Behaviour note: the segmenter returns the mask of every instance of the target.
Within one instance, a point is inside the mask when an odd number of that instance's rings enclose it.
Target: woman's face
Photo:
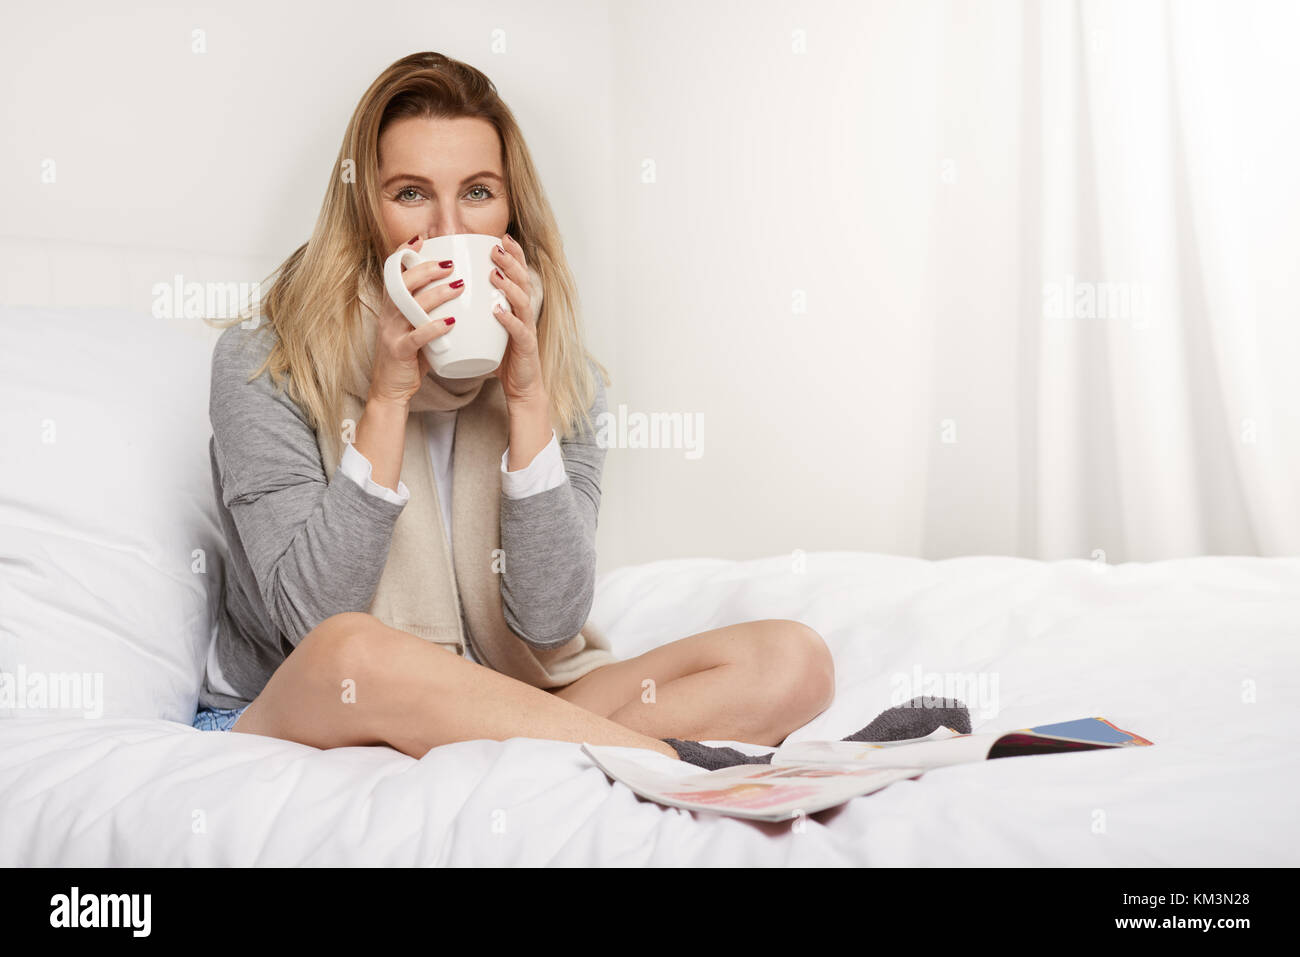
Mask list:
[[[380,205],[388,255],[415,236],[426,238],[461,233],[474,233],[501,236],[506,232],[510,220],[498,134],[490,122],[479,118],[440,119],[407,117],[387,125],[379,139]]]
[[[462,233],[503,236],[510,222],[498,133],[488,121],[477,118],[432,119],[407,117],[387,125],[379,139],[380,209],[387,243],[386,256],[415,236],[426,238]],[[489,375],[449,381],[430,370],[429,375],[450,392],[461,393]]]

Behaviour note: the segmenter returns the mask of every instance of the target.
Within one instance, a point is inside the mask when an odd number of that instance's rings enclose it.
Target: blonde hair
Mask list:
[[[581,421],[584,431],[596,429],[588,413],[597,389],[588,360],[595,365],[605,385],[612,384],[607,369],[584,348],[577,291],[564,254],[562,239],[518,124],[486,74],[469,65],[432,51],[408,55],[389,66],[364,93],[348,124],[313,233],[260,285],[267,292],[228,322],[204,320],[219,328],[265,315],[278,339],[251,380],[268,370],[277,386],[287,378],[289,395],[317,430],[323,422],[341,423],[344,374],[355,356],[363,356],[359,284],[382,289],[382,269],[387,253],[379,202],[378,147],[380,133],[391,122],[404,117],[454,118],[479,117],[493,124],[500,136],[510,214],[509,232],[523,248],[525,260],[540,276],[544,293],[538,324],[539,354],[557,436],[570,439]],[[340,428],[320,430],[332,436],[338,452],[342,445]]]

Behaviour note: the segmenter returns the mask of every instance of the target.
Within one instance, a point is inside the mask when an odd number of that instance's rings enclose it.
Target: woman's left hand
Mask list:
[[[501,245],[492,249],[492,258],[497,267],[491,275],[491,282],[505,294],[510,306],[509,311],[494,307],[494,314],[510,335],[502,362],[492,374],[500,380],[507,403],[524,403],[544,400],[547,395],[543,379],[536,326],[537,320],[533,305],[534,291],[522,248],[512,237],[506,234]]]

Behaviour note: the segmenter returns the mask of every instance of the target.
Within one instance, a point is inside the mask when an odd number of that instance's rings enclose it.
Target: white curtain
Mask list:
[[[1200,554],[1285,554],[1300,551],[1295,450],[1296,378],[1276,376],[1285,365],[1265,352],[1289,342],[1300,313],[1293,280],[1258,274],[1280,241],[1293,243],[1296,223],[1259,220],[1278,184],[1252,177],[1248,162],[1294,97],[1275,88],[1278,74],[1251,68],[1259,42],[1274,30],[1296,36],[1296,7],[1180,2],[1087,2],[949,5],[935,24],[945,36],[935,108],[945,184],[931,212],[932,299],[926,312],[933,349],[931,423],[922,551],[930,557],[996,549],[1044,559],[1150,560]],[[1017,530],[993,549],[970,546],[988,520]],[[982,256],[971,224],[987,229],[995,249],[972,280],[970,258]],[[1015,467],[989,453],[995,449],[1014,449]],[[952,275],[964,278],[959,289],[944,285]]]

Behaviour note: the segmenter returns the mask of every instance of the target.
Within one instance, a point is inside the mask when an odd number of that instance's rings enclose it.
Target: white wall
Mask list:
[[[152,284],[179,272],[198,279],[260,279],[309,234],[346,121],[365,87],[393,59],[427,48],[469,61],[491,76],[519,118],[559,219],[587,314],[589,345],[612,371],[611,409],[703,415],[703,456],[672,448],[609,450],[600,525],[601,571],[638,561],[695,556],[742,558],[801,550],[875,550],[935,558],[963,554],[1040,554],[1026,530],[1026,466],[1016,412],[1026,393],[1015,373],[1022,335],[1005,316],[1039,280],[1020,269],[1024,223],[1038,214],[1024,199],[1020,110],[1033,35],[1021,35],[1022,4],[948,2],[613,2],[387,3],[376,9],[330,1],[308,4],[228,3],[195,11],[140,4],[52,3],[10,9],[0,41],[6,147],[0,154],[0,292],[5,302],[137,304],[147,311]],[[1270,188],[1246,210],[1261,268],[1261,336],[1281,430],[1273,439],[1294,476],[1300,411],[1288,382],[1296,350],[1297,120],[1278,87],[1290,55],[1271,4],[1236,5],[1255,89],[1274,91],[1239,156]],[[1113,558],[1171,558],[1180,551],[1157,541],[1127,541]],[[95,243],[95,261],[51,267],[51,248]],[[1195,541],[1200,551],[1248,551],[1230,529]],[[940,445],[939,422],[959,416],[962,442]],[[191,53],[192,30],[205,30],[207,53]],[[42,162],[56,160],[57,182],[41,183]]]

